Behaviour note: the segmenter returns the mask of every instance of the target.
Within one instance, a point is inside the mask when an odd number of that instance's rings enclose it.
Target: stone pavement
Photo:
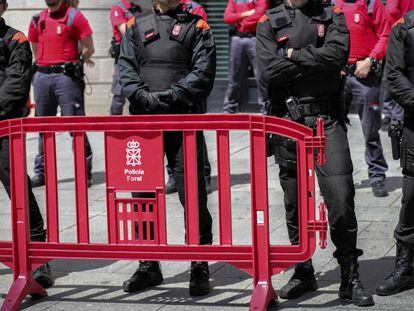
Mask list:
[[[212,290],[208,297],[193,298],[188,295],[189,263],[163,262],[164,285],[141,293],[128,295],[122,291],[121,284],[136,270],[137,262],[113,261],[79,261],[57,260],[51,263],[57,285],[48,291],[49,297],[39,300],[26,300],[22,307],[28,310],[241,310],[248,310],[253,280],[246,274],[226,264],[212,263],[210,267]],[[349,136],[353,159],[356,190],[356,207],[359,223],[359,247],[365,251],[361,261],[361,276],[368,288],[373,291],[375,287],[392,269],[394,252],[393,230],[397,220],[400,206],[402,177],[398,162],[391,160],[390,142],[385,132],[381,133],[386,156],[390,167],[387,177],[387,184],[390,195],[385,198],[374,198],[367,177],[367,168],[364,161],[364,146],[359,120],[352,116]],[[233,227],[235,244],[251,244],[250,220],[249,141],[247,132],[236,132],[231,135],[231,156]],[[291,301],[280,300],[277,308],[286,310],[339,309],[357,309],[351,305],[340,300],[337,295],[339,275],[338,264],[332,259],[333,245],[329,240],[327,250],[316,250],[314,262],[320,289],[314,293],[308,293],[299,299]],[[75,242],[75,209],[72,153],[67,151],[71,142],[68,134],[60,134],[57,140],[58,155],[59,203],[61,241]],[[106,242],[105,180],[103,145],[103,135],[91,132],[90,137],[94,153],[94,185],[89,192],[91,242]],[[277,170],[273,159],[269,159],[269,198],[271,205],[271,243],[276,244],[288,244],[287,233],[285,228],[281,189],[277,180]],[[177,194],[167,195],[168,232],[175,232],[168,237],[171,243],[184,243],[183,210],[179,203]],[[369,310],[412,310],[414,289],[389,298],[374,297],[377,304]],[[10,221],[9,202],[5,193],[1,188],[0,201],[3,207],[0,211],[0,236],[1,240],[10,239]],[[4,299],[12,280],[11,271],[0,264],[0,303]],[[206,132],[213,169],[213,188],[216,188],[216,151],[213,132]],[[37,150],[36,136],[29,136],[27,144],[28,170],[32,175],[33,159]],[[217,190],[209,196],[208,203],[213,219],[217,219]],[[290,278],[292,271],[273,277],[273,285],[277,290]],[[44,210],[44,188],[37,188],[35,194]],[[219,230],[214,222],[214,233]]]

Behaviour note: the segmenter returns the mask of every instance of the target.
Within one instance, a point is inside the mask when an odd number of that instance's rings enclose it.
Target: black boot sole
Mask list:
[[[364,300],[357,301],[352,300],[352,295],[351,293],[339,292],[339,296],[341,299],[346,300],[350,302],[354,305],[360,307],[366,307],[375,305],[375,303],[372,297],[369,298]]]
[[[189,292],[190,296],[191,296],[195,297],[208,295],[210,292],[210,288],[211,287],[207,288],[189,287]]]
[[[413,289],[414,287],[414,280],[413,280],[393,290],[387,291],[381,291],[377,289],[376,290],[376,294],[380,296],[391,296],[407,290]]]
[[[146,289],[160,285],[163,281],[163,278],[161,274],[160,276],[156,276],[156,277],[152,279],[148,282],[144,284],[142,283],[139,284],[135,283],[123,284],[122,287],[124,292],[129,293],[142,291]]]
[[[314,280],[307,282],[304,285],[302,290],[293,291],[291,290],[285,293],[283,290],[279,291],[278,294],[280,298],[289,300],[292,299],[296,299],[300,297],[305,293],[308,292],[312,292],[317,290],[318,288],[316,279],[312,279]]]

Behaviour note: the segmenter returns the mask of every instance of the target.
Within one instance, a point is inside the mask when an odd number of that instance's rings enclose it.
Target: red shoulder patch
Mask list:
[[[209,30],[210,28],[209,24],[205,21],[203,19],[199,19],[196,25],[196,28],[200,29],[202,31]]]
[[[13,41],[16,41],[20,43],[23,43],[28,41],[27,37],[21,32],[17,32],[12,38]]]
[[[337,14],[342,13],[342,9],[339,7],[335,5],[334,4],[333,11],[333,12]]]
[[[393,27],[398,25],[404,23],[404,17],[401,18],[394,23],[393,26]]]
[[[131,18],[127,23],[127,28],[131,28],[135,25],[136,19],[135,17]]]
[[[258,23],[263,23],[269,20],[268,16],[265,14],[259,19]]]

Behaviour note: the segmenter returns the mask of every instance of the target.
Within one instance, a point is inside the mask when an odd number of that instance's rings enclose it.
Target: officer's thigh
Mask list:
[[[346,82],[346,87],[348,91],[352,94],[352,99],[351,104],[362,105],[379,105],[379,83],[378,79],[375,75],[371,74],[367,78],[361,79],[357,78],[354,76],[348,76]]]
[[[42,73],[36,72],[34,75],[32,80],[34,96],[35,104],[35,112],[36,116],[55,116],[57,113],[57,100],[53,92],[52,93],[53,77],[55,75],[50,75]]]
[[[60,106],[61,110],[63,116],[77,116],[84,115],[83,90],[82,86],[80,81],[72,78],[66,75],[62,74],[55,78],[55,87],[54,89],[56,97]]]
[[[318,176],[318,180],[322,195],[329,209],[330,208],[340,208],[347,206],[353,209],[353,201],[355,193],[353,179],[352,175],[353,171],[353,166],[347,137],[346,126],[343,122],[334,121],[325,127],[326,142],[325,152],[326,158],[325,164],[322,166],[316,165],[316,171]]]

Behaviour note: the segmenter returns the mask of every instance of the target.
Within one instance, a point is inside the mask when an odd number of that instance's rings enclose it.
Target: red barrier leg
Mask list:
[[[256,284],[254,289],[252,295],[250,306],[250,311],[256,310],[259,311],[263,311],[267,310],[268,305],[276,302],[277,296],[273,288],[270,277],[269,279],[260,281]]]
[[[269,228],[267,170],[266,144],[265,129],[256,130],[263,126],[263,118],[252,119],[250,135],[251,165],[251,188],[252,220],[254,272],[254,288],[250,305],[250,310],[265,311],[270,303],[275,301],[277,297],[271,282],[271,274],[269,253],[270,249]]]
[[[1,311],[14,311],[20,309],[20,305],[24,298],[28,295],[39,297],[43,297],[47,296],[46,290],[39,285],[31,276],[27,276],[21,275],[15,280],[10,288],[1,308]]]

